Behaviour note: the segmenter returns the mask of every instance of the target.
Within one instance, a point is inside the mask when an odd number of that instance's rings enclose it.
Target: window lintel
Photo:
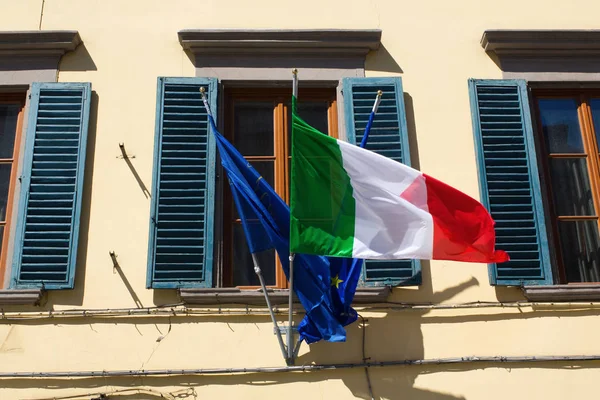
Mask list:
[[[270,55],[292,55],[305,57],[318,56],[360,56],[365,57],[369,51],[379,49],[382,31],[378,29],[350,30],[323,29],[319,30],[227,30],[184,29],[178,32],[179,41],[184,50],[189,50],[196,56],[221,55],[225,54]]]
[[[49,31],[0,31],[0,56],[62,56],[67,52],[72,51],[82,42],[78,31],[74,30],[51,30]]]

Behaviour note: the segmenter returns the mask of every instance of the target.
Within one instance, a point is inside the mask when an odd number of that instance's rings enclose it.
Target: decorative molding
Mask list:
[[[67,52],[72,51],[81,43],[81,39],[77,31],[0,31],[0,85],[7,85],[28,87],[33,82],[56,82],[58,66],[61,57]]]
[[[42,289],[11,289],[9,290],[0,290],[0,305],[39,305],[42,298],[43,293]]]
[[[600,300],[600,284],[573,284],[571,285],[560,285],[538,286],[526,286],[522,288],[525,297],[531,301],[596,301]]]
[[[524,79],[532,81],[596,81],[600,79],[600,30],[486,30],[483,34],[481,41],[481,46],[504,73],[502,78],[509,79]]]
[[[187,29],[178,32],[179,40],[183,48],[190,51],[195,55],[216,55],[231,54],[235,55],[246,54],[258,55],[289,54],[297,56],[366,56],[369,51],[379,49],[382,31],[378,29],[370,30],[201,30]]]
[[[67,52],[72,51],[82,42],[78,31],[72,31],[0,31],[0,56],[61,56]]]
[[[231,304],[256,305],[266,306],[264,295],[261,290],[241,290],[237,288],[226,288],[204,289],[180,289],[179,294],[181,299],[185,304],[194,305],[208,305]],[[356,291],[353,304],[381,303],[385,302],[391,291],[389,287],[380,287],[376,288],[361,288]],[[288,305],[289,290],[281,289],[269,290],[269,297],[272,305]],[[298,303],[296,299],[294,295],[295,303]]]
[[[492,52],[498,55],[511,55],[545,57],[550,56],[578,56],[585,55],[600,56],[600,30],[487,30],[482,34],[481,45],[486,52]]]
[[[381,30],[184,30],[178,32],[179,40],[183,48],[189,55],[196,68],[196,77],[215,77],[223,81],[289,81],[291,68],[298,68],[301,72],[301,80],[306,81],[338,81],[344,77],[364,77],[364,66],[367,53],[380,47]]]

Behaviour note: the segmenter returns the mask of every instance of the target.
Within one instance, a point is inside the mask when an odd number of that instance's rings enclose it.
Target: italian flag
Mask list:
[[[495,249],[494,221],[484,207],[471,197],[423,173],[368,150],[330,137],[316,130],[298,117],[293,99],[293,127],[292,131],[290,252],[320,255],[369,259],[436,259],[474,262],[497,263],[510,260],[506,252]]]

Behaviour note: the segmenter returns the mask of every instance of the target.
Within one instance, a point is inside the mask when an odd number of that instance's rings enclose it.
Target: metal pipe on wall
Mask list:
[[[47,319],[52,318],[98,318],[121,317],[178,317],[244,315],[256,315],[269,316],[270,312],[265,306],[241,307],[190,307],[179,305],[169,305],[155,307],[139,308],[93,309],[79,309],[36,311],[5,311],[0,308],[0,321]],[[362,306],[356,304],[355,309],[375,312],[386,311],[434,310],[478,309],[491,308],[522,308],[545,307],[544,311],[560,309],[593,309],[600,308],[600,302],[508,302],[504,303],[496,302],[478,302],[470,303],[436,304],[400,303],[385,302],[385,303]],[[288,315],[287,308],[273,307],[273,313],[281,315]]]
[[[0,379],[61,378],[124,377],[161,376],[208,375],[262,374],[277,373],[322,371],[358,368],[427,365],[486,363],[528,363],[551,362],[565,363],[577,361],[582,362],[600,361],[600,355],[574,355],[572,356],[484,356],[480,357],[474,356],[447,358],[390,361],[336,364],[314,364],[298,366],[233,368],[183,369],[137,370],[89,371],[57,372],[0,372]]]

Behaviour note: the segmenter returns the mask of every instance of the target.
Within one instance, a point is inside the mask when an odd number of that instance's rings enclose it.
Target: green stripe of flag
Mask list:
[[[296,98],[292,98],[292,139],[291,196],[290,205],[291,213],[290,236],[290,251],[295,253],[316,254],[324,254],[343,257],[352,257],[355,228],[355,200],[352,195],[352,188],[349,177],[343,167],[342,156],[337,140],[322,133],[309,125],[296,114]]]

